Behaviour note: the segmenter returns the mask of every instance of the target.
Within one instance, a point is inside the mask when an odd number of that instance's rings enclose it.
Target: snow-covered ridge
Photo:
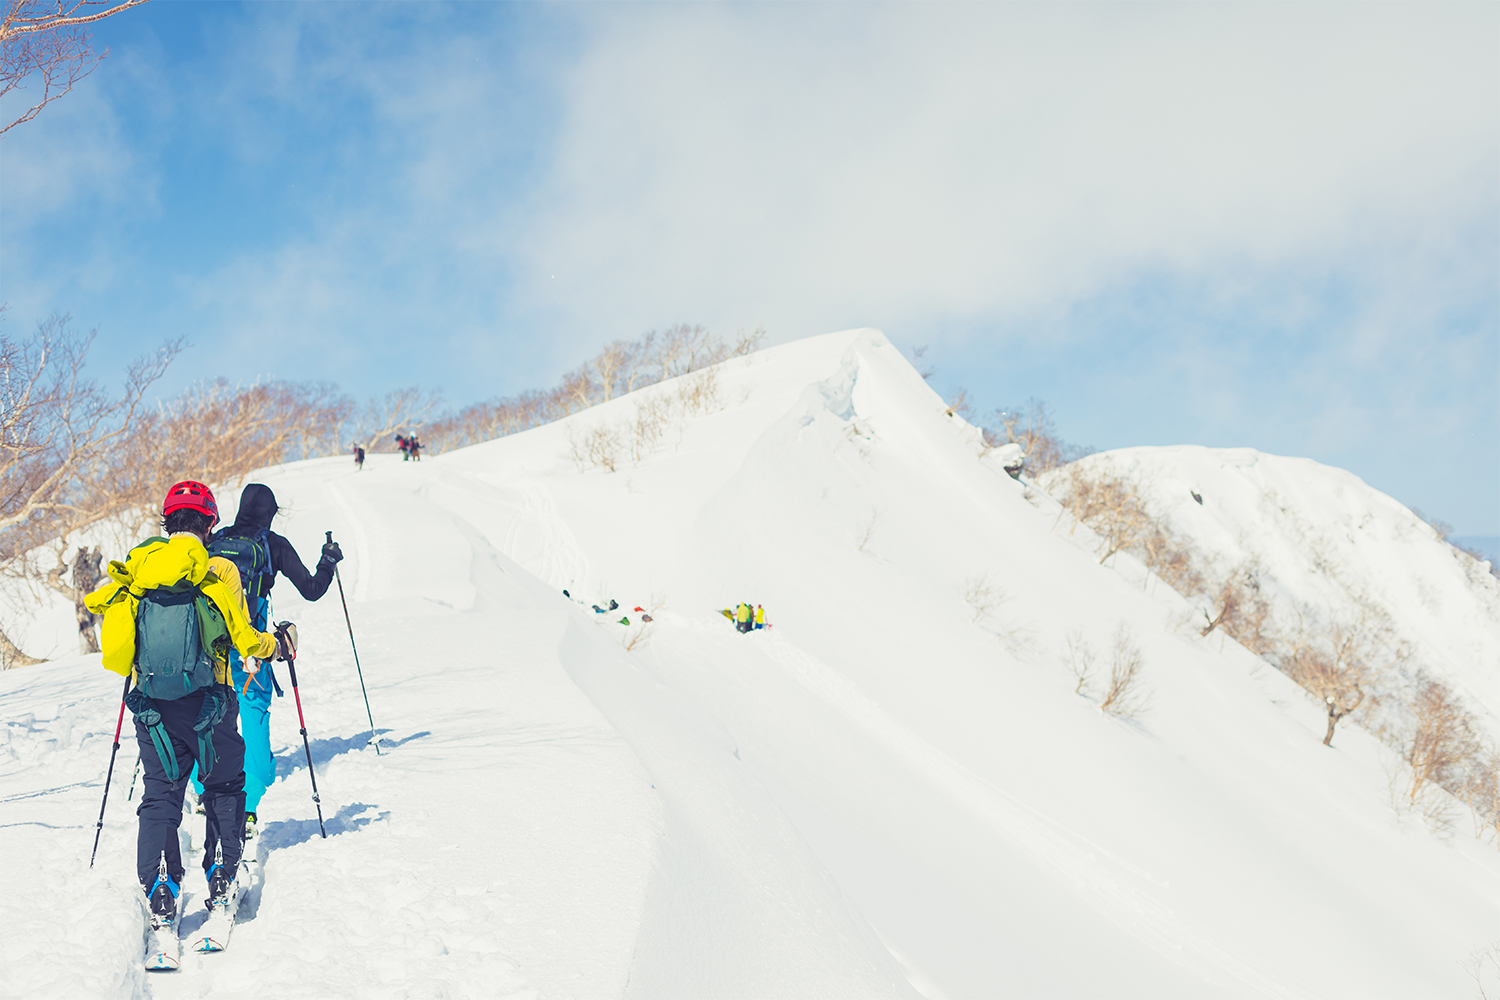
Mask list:
[[[299,463],[260,474],[292,512],[278,527],[305,553],[331,528],[349,556],[343,570],[375,720],[396,747],[380,758],[363,749],[367,726],[337,601],[307,605],[278,587],[276,616],[297,620],[304,639],[299,665],[330,838],[319,840],[293,712],[278,701],[271,725],[283,775],[262,802],[268,856],[263,894],[226,953],[167,980],[124,970],[136,907],[129,875],[134,819],[118,791],[134,755],[123,748],[96,871],[84,868],[119,694],[116,679],[85,658],[0,675],[0,719],[26,719],[0,743],[0,873],[16,891],[1,895],[0,966],[14,995],[433,996],[1462,996],[1472,988],[1461,963],[1500,927],[1497,852],[1462,836],[1444,842],[1389,809],[1381,746],[1354,728],[1323,748],[1321,713],[1284,677],[1233,643],[1207,642],[1173,627],[1177,612],[1057,527],[1056,507],[979,456],[974,437],[879,332],[849,331],[785,345],[716,367],[713,405],[676,409],[652,448],[622,451],[614,471],[574,460],[573,443],[601,427],[627,433],[646,397],[627,396],[549,426],[414,464],[374,455],[361,474],[340,458]],[[1133,722],[1103,715],[1066,666],[1069,638],[1107,654],[1122,629],[1141,652],[1151,708]],[[764,604],[773,629],[740,636],[717,611],[742,599]],[[662,603],[647,631],[631,609]],[[598,616],[586,604],[614,597],[621,608]]]
[[[1491,735],[1500,739],[1500,585],[1487,566],[1442,540],[1433,529],[1396,500],[1372,488],[1351,473],[1306,459],[1269,455],[1254,450],[1179,446],[1130,448],[1093,455],[1081,465],[1106,464],[1142,483],[1158,513],[1208,558],[1225,567],[1253,561],[1285,628],[1301,616],[1311,619],[1356,618],[1363,603],[1378,608],[1410,650],[1409,670],[1421,669],[1452,684],[1475,709]]]

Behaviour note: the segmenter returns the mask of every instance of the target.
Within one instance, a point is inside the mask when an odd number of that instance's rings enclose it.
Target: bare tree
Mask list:
[[[86,26],[147,1],[141,0],[5,0],[4,16],[0,23],[0,97],[25,88],[24,81],[34,76],[39,79],[42,89],[38,100],[19,117],[0,128],[0,134],[37,116],[45,105],[67,94],[78,81],[88,76],[109,51],[95,53]]]
[[[1405,760],[1411,771],[1411,784],[1407,797],[1414,806],[1427,784],[1458,788],[1465,765],[1479,755],[1480,747],[1471,714],[1458,696],[1445,683],[1429,677],[1420,677],[1411,704],[1414,723],[1406,748]]]
[[[101,569],[102,551],[98,545],[92,548],[80,547],[72,563],[72,583],[74,594],[75,612],[80,638],[80,653],[100,652],[100,646],[95,627],[99,616],[90,612],[84,602],[84,597],[98,586],[103,576]]]
[[[1097,657],[1092,645],[1087,642],[1082,628],[1069,630],[1065,637],[1070,670],[1075,678],[1074,693],[1087,695],[1089,683],[1095,673]]]
[[[985,441],[991,448],[1010,443],[1018,443],[1026,454],[1026,471],[1033,476],[1042,475],[1092,453],[1092,448],[1070,444],[1062,440],[1057,434],[1054,420],[1045,401],[1033,398],[1021,406],[1000,408],[983,427]]]
[[[976,574],[966,579],[964,586],[964,600],[972,612],[971,623],[982,626],[989,621],[1008,600],[1004,590],[996,584],[991,574]]]
[[[1303,620],[1296,637],[1279,657],[1279,667],[1326,708],[1328,719],[1323,745],[1330,746],[1337,724],[1356,710],[1390,672],[1399,667],[1407,657],[1407,648],[1395,640],[1393,628],[1387,616],[1372,604],[1362,603],[1353,618],[1331,618],[1325,623],[1311,627]]]
[[[1210,609],[1202,610],[1206,624],[1199,634],[1205,637],[1216,629],[1221,629],[1257,655],[1270,651],[1274,645],[1270,605],[1261,592],[1259,564],[1250,559],[1237,567],[1225,577],[1214,591]]]
[[[1121,622],[1115,632],[1112,650],[1109,684],[1105,697],[1100,704],[1100,710],[1121,718],[1136,718],[1145,711],[1149,704],[1149,697],[1142,684],[1143,657],[1127,625]]]
[[[154,355],[135,362],[127,370],[123,390],[114,394],[84,377],[85,360],[95,334],[80,335],[70,329],[68,316],[55,316],[39,324],[36,334],[22,342],[0,334],[0,575],[49,587],[73,600],[75,593],[62,579],[69,566],[65,539],[77,530],[135,508],[138,498],[116,488],[117,451],[135,434],[143,418],[142,399],[181,349],[180,342],[169,342]],[[6,637],[3,644],[7,659],[19,663],[29,659]],[[48,543],[57,545],[50,569],[46,557]]]
[[[362,440],[367,451],[394,450],[393,437],[399,432],[420,430],[441,401],[441,394],[436,391],[424,393],[418,386],[389,391],[384,397],[371,399],[359,417],[356,434],[357,439]]]
[[[1061,488],[1060,503],[1076,518],[1075,522],[1087,525],[1100,538],[1102,553],[1099,560],[1101,564],[1120,551],[1139,547],[1151,534],[1158,520],[1148,506],[1141,483],[1116,471],[1112,465],[1104,463],[1085,466],[1074,463],[1062,471],[1056,481]]]
[[[1488,829],[1493,833],[1497,849],[1500,849],[1500,751],[1492,744],[1488,744],[1471,757],[1465,776],[1463,791],[1474,821],[1476,840]]]

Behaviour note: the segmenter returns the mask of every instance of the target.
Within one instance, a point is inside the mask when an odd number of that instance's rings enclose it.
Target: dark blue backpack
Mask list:
[[[145,590],[139,601],[135,618],[136,642],[135,669],[138,689],[152,699],[164,701],[176,700],[215,684],[215,656],[227,656],[229,641],[226,623],[216,607],[195,587],[185,582],[177,586]]]
[[[275,571],[271,564],[268,528],[262,528],[249,535],[228,534],[232,526],[212,536],[207,545],[208,554],[228,558],[238,569],[247,605],[254,628],[265,631],[266,622],[267,596],[274,580]]]

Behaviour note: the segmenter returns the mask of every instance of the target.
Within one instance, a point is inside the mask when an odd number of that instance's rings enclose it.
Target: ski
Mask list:
[[[180,943],[176,921],[163,923],[153,920],[148,931],[144,961],[144,966],[147,971],[174,971],[180,967]]]
[[[181,958],[179,932],[182,896],[180,886],[168,875],[166,857],[163,851],[159,864],[157,879],[147,894],[147,903],[149,920],[145,943],[144,968],[148,971],[172,971],[179,968]]]
[[[225,898],[216,902],[210,902],[208,917],[198,929],[191,946],[194,952],[209,953],[227,950],[232,932],[241,894],[240,877],[238,873]]]
[[[262,857],[260,837],[254,837],[246,845],[246,850],[233,881],[225,898],[217,902],[210,901],[208,917],[193,936],[192,950],[199,953],[211,953],[224,951],[228,948],[240,904],[260,882],[262,871]]]

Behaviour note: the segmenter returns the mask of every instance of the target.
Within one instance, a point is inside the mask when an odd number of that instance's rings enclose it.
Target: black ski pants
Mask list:
[[[179,778],[172,782],[146,727],[135,722],[145,788],[138,810],[138,875],[143,886],[149,889],[157,875],[161,853],[165,851],[169,876],[180,883],[184,874],[177,831],[182,820],[184,794],[198,756],[198,734],[192,729],[203,703],[204,692],[199,691],[174,701],[155,701],[178,760]],[[201,799],[206,815],[204,871],[212,865],[216,846],[221,844],[225,871],[232,878],[243,853],[245,744],[237,729],[239,700],[233,696],[230,708],[213,730],[214,770],[200,777],[204,787]]]

